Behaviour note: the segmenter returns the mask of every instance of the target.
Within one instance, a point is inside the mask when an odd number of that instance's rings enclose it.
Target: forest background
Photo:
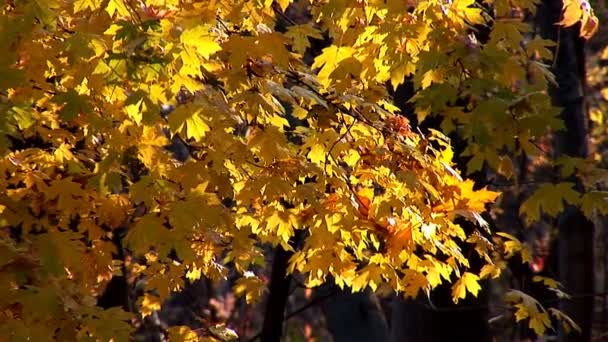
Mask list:
[[[197,341],[314,341],[528,341],[532,340],[597,341],[608,339],[608,284],[606,163],[608,99],[608,33],[598,22],[608,19],[606,2],[578,0],[417,0],[220,1],[154,0],[3,0],[0,21],[0,40],[6,51],[0,59],[0,337],[10,341],[84,340]]]

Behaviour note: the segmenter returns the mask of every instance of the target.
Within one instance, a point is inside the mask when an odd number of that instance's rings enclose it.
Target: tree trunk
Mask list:
[[[450,297],[450,286],[443,286],[435,289],[432,295],[432,303],[425,298],[419,298],[415,300],[395,299],[392,304],[391,323],[391,342],[415,342],[419,341],[430,342],[453,341],[474,341],[478,342],[491,341],[491,336],[487,322],[488,317],[487,302],[487,291],[485,287],[479,294],[479,298],[468,298],[459,305],[453,304]]]
[[[322,307],[325,315],[327,326],[333,337],[333,342],[366,342],[370,341],[379,342],[387,342],[389,338],[388,326],[379,302],[375,295],[369,291],[354,293],[354,294],[347,290],[340,291],[325,302]],[[331,289],[321,289],[321,291],[331,291]]]
[[[585,158],[588,153],[588,140],[587,115],[584,95],[585,91],[585,72],[584,41],[579,35],[580,24],[567,28],[556,25],[561,15],[562,1],[544,0],[539,8],[537,17],[543,38],[556,40],[558,44],[553,71],[556,77],[558,86],[551,90],[555,105],[562,108],[562,116],[566,129],[556,134],[554,141],[555,157],[568,156]],[[557,245],[559,277],[567,292],[574,295],[573,300],[561,302],[561,309],[578,323],[583,331],[581,335],[574,334],[568,335],[560,331],[560,341],[591,341],[593,310],[593,294],[594,289],[593,224],[576,208],[568,206],[558,219],[559,236]],[[573,178],[579,191],[583,189],[580,180]]]
[[[289,289],[291,281],[291,276],[287,274],[288,261],[293,252],[285,251],[282,247],[278,246],[275,251],[269,288],[269,293],[267,301],[263,326],[261,337],[261,342],[280,342],[282,334],[285,310],[289,294]]]

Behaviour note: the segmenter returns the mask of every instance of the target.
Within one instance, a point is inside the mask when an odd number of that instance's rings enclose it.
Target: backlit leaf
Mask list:
[[[578,204],[580,200],[580,193],[571,188],[575,185],[571,183],[562,183],[554,184],[544,183],[529,198],[522,203],[519,210],[520,214],[526,214],[526,222],[531,222],[538,221],[543,213],[549,215],[554,216],[560,212],[564,207],[564,203],[573,204]]]
[[[210,131],[210,128],[203,117],[203,108],[192,105],[181,106],[169,115],[169,126],[172,132],[184,134],[188,138],[192,138],[196,140],[202,139],[206,133]]]
[[[473,296],[477,297],[478,292],[481,288],[479,284],[479,277],[473,273],[465,272],[461,277],[452,287],[452,300],[456,303],[461,299],[465,298],[467,292],[470,292]]]

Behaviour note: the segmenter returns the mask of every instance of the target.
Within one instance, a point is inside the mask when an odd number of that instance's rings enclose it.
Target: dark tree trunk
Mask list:
[[[278,246],[275,250],[270,283],[269,288],[269,293],[267,301],[261,337],[261,342],[280,342],[282,336],[285,310],[289,295],[289,290],[291,282],[291,276],[287,274],[288,261],[293,252],[285,251],[282,247]]]
[[[354,294],[347,290],[338,292],[333,296],[324,302],[323,309],[326,319],[327,326],[332,335],[334,342],[366,342],[370,341],[379,342],[385,342],[389,341],[389,332],[387,323],[383,312],[379,302],[375,295],[369,291],[354,293]],[[333,285],[316,292],[325,292],[335,290],[339,290]]]
[[[127,269],[124,265],[124,261],[126,258],[126,254],[123,245],[123,238],[126,234],[126,228],[122,228],[115,230],[112,241],[116,247],[117,253],[114,257],[115,259],[123,261],[122,271],[123,275],[117,275],[113,276],[101,295],[97,299],[97,305],[105,309],[113,307],[122,307],[124,311],[131,312],[134,310],[131,306],[131,284],[129,284],[127,277]]]
[[[562,1],[544,0],[539,8],[537,17],[542,37],[557,41],[556,58],[553,70],[559,85],[551,90],[555,105],[562,108],[561,115],[567,129],[556,134],[554,141],[555,157],[568,156],[585,158],[588,153],[588,140],[587,115],[585,101],[585,71],[584,40],[579,37],[579,24],[569,28],[560,27],[555,24],[560,20]],[[557,243],[557,256],[559,277],[567,292],[575,295],[574,299],[561,303],[561,308],[579,324],[582,330],[582,334],[567,335],[560,331],[560,341],[591,341],[593,310],[594,272],[593,243],[593,225],[577,208],[568,207],[558,219],[559,237]],[[570,181],[575,182],[578,189],[583,190],[580,180],[574,178]]]
[[[426,298],[419,298],[415,300],[395,299],[392,304],[391,323],[391,342],[414,342],[418,341],[431,342],[454,341],[474,341],[478,342],[491,341],[491,336],[487,322],[488,318],[487,301],[487,290],[483,289],[479,294],[479,298],[468,298],[458,306],[452,303],[449,286],[443,286],[435,289],[430,303]]]
[[[559,221],[559,238],[558,243],[559,277],[567,293],[573,294],[574,298],[560,303],[560,309],[567,314],[581,327],[582,331],[580,335],[575,332],[568,335],[560,330],[560,341],[592,341],[593,308],[594,298],[592,294],[594,290],[593,224],[576,208],[568,208]]]

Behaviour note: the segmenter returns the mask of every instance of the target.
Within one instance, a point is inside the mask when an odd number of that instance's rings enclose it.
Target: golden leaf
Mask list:
[[[479,284],[479,277],[474,274],[469,272],[465,272],[461,277],[452,287],[452,298],[455,303],[458,303],[459,299],[464,299],[468,291],[476,298],[478,293],[481,288]]]

